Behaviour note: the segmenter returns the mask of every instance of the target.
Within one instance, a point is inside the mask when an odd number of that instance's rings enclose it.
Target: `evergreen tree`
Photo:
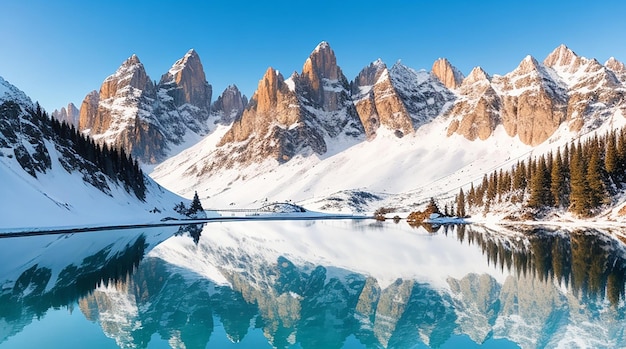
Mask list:
[[[426,210],[430,213],[440,213],[440,211],[438,207],[434,198],[432,197],[431,197],[427,206]]]
[[[475,195],[476,197],[476,192],[473,183],[470,184],[470,189],[467,198],[467,206],[468,210],[475,206],[476,202]]]
[[[497,179],[497,171],[493,170],[495,171],[489,176],[487,188],[487,199],[489,202],[493,202],[497,195],[498,182]]]
[[[616,170],[618,178],[619,176],[619,181],[622,182],[626,179],[626,128],[620,131],[617,140],[617,165]]]
[[[552,197],[552,201],[555,207],[566,207],[566,182],[564,173],[562,160],[560,151],[557,150],[555,158],[553,161],[552,168],[550,174],[550,192]]]
[[[526,167],[524,161],[519,162],[519,160],[514,170],[513,181],[512,186],[514,191],[515,190],[525,190],[526,186],[526,172],[527,174]]]
[[[618,165],[618,161],[617,140],[615,131],[611,131],[607,136],[605,153],[604,162],[604,166],[609,180],[614,186],[621,182],[621,178],[617,178]]]
[[[191,216],[195,215],[195,214],[204,210],[201,204],[200,200],[196,191],[192,200],[190,207],[188,211],[188,215]]]
[[[533,161],[536,167],[531,178],[530,189],[530,195],[528,203],[528,207],[541,208],[551,204],[549,189],[550,188],[549,175],[547,171],[546,161],[544,156],[541,156],[538,161]]]
[[[587,166],[586,178],[588,187],[588,199],[589,209],[594,209],[600,206],[608,195],[608,193],[605,187],[601,156],[600,155],[601,144],[599,144],[598,140],[594,139],[588,147],[590,154]]]
[[[574,213],[581,216],[588,216],[590,207],[588,197],[588,187],[586,179],[586,164],[584,158],[581,143],[577,145],[572,145],[571,149],[570,170],[570,195],[569,199],[570,205],[570,210]]]
[[[457,215],[460,217],[464,217],[466,216],[465,203],[465,196],[463,191],[461,187],[458,195],[457,198]]]

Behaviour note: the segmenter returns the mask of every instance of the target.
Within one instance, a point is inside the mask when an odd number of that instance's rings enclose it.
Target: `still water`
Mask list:
[[[577,348],[609,348],[626,347],[624,289],[626,273],[626,246],[620,239],[621,231],[580,229],[514,228],[489,228],[478,226],[410,227],[405,223],[358,221],[285,221],[265,222],[212,223],[205,226],[167,227],[0,239],[0,348],[457,348]]]

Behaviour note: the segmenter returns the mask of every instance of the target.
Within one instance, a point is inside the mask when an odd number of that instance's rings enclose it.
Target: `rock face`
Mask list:
[[[499,122],[499,112],[500,102],[496,93],[491,84],[491,78],[481,67],[475,67],[471,72],[464,80],[459,89],[459,98],[449,112],[453,119],[448,128],[448,137],[455,132],[460,134],[471,140],[479,139],[484,140],[489,137]]]
[[[622,83],[626,83],[626,67],[623,62],[619,61],[613,57],[611,57],[605,62],[604,66],[613,72],[616,76],[621,82]]]
[[[270,67],[258,84],[258,88],[240,117],[235,120],[231,128],[219,142],[221,163],[228,168],[235,163],[248,163],[261,161],[267,158],[273,158],[282,163],[290,160],[297,154],[323,154],[327,152],[329,142],[341,137],[356,139],[362,135],[364,131],[350,97],[348,81],[337,65],[334,53],[327,43],[323,42],[315,48],[305,63],[301,74],[294,73],[289,79],[285,80],[282,74]]]
[[[430,121],[440,113],[446,103],[453,100],[454,96],[438,81],[423,71],[417,72],[397,62],[390,70],[382,61],[377,60],[361,71],[352,85],[352,96],[361,121],[364,127],[368,138],[373,138],[378,128],[383,126],[394,131],[398,137],[413,133],[420,126]]]
[[[127,59],[114,74],[106,78],[98,92],[94,91],[88,94],[81,105],[79,123],[79,129],[89,134],[94,140],[121,147],[144,163],[157,163],[165,159],[172,147],[183,143],[187,136],[192,133],[201,136],[207,133],[209,129],[208,122],[212,92],[212,88],[206,81],[200,58],[194,50],[190,50],[184,57],[177,61],[167,73],[163,75],[160,82],[155,86],[136,55]]]
[[[232,123],[236,118],[240,117],[248,103],[248,100],[246,96],[241,94],[238,88],[234,85],[228,86],[211,106],[211,114],[217,116],[215,117],[223,122],[223,123],[228,124]]]
[[[464,75],[450,63],[446,58],[440,58],[434,62],[431,70],[433,75],[439,79],[448,89],[455,89],[459,87],[464,79]]]
[[[200,135],[208,133],[208,120],[210,113],[210,106],[212,94],[212,87],[207,83],[200,59],[196,51],[192,49],[186,53],[184,57],[175,62],[168,72],[162,76],[157,88],[156,101],[154,108],[154,113],[161,127],[161,131],[167,140],[167,144],[176,145],[183,143],[186,134],[190,132]]]
[[[548,70],[533,58],[528,55],[515,70],[501,78],[493,79],[503,92],[501,120],[505,129],[510,136],[518,135],[521,141],[532,146],[538,145],[551,136],[565,119],[566,115],[567,91],[557,82],[551,79]]]
[[[79,110],[79,120],[78,129],[85,132],[90,132],[92,128],[96,122],[98,114],[98,108],[100,97],[99,92],[94,90],[87,94],[83,101]]]
[[[52,113],[52,116],[59,120],[59,121],[66,122],[71,125],[78,127],[80,115],[80,111],[73,103],[69,103],[67,108],[63,107],[59,110],[55,109]]]
[[[610,67],[602,66],[597,60],[580,57],[564,45],[561,45],[550,54],[544,61],[544,65],[551,68],[560,79],[563,86],[568,90],[567,111],[567,120],[572,131],[580,131],[584,128],[589,130],[612,115],[615,108],[624,109],[623,103],[624,97],[624,84],[616,74],[623,74],[623,64],[615,60],[609,60]]]
[[[174,104],[179,107],[189,103],[199,108],[209,108],[212,91],[212,87],[206,82],[203,67],[199,57],[196,51],[192,49],[186,53],[184,57],[175,62],[168,72],[162,76],[158,87],[172,90],[168,91],[173,100]]]

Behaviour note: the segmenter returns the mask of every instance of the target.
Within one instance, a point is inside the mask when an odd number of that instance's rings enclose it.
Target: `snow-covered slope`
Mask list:
[[[2,205],[0,211],[0,229],[6,231],[81,225],[108,225],[126,223],[144,223],[159,220],[167,215],[175,216],[173,209],[175,203],[180,202],[180,197],[162,188],[148,177],[141,178],[146,187],[144,199],[131,189],[129,184],[105,175],[106,171],[78,154],[74,147],[79,147],[76,142],[57,133],[47,115],[36,108],[29,99],[15,87],[0,78],[0,173]]]

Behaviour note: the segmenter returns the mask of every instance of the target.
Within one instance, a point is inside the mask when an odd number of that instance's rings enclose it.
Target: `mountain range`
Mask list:
[[[95,90],[86,95],[76,119],[76,108],[71,104],[52,115],[71,123],[98,143],[120,148],[140,161],[153,178],[163,186],[189,198],[197,191],[207,207],[223,207],[227,205],[259,206],[262,201],[294,200],[311,208],[338,211],[368,211],[384,205],[410,210],[421,205],[431,196],[446,198],[495,169],[512,167],[517,160],[549,151],[582,137],[622,127],[624,123],[626,67],[614,57],[603,63],[580,56],[564,45],[560,45],[542,61],[526,56],[513,71],[503,75],[490,75],[478,66],[466,76],[444,58],[436,60],[429,71],[412,69],[398,61],[390,67],[379,59],[368,65],[351,81],[343,73],[328,42],[321,42],[305,60],[301,70],[286,77],[275,68],[269,67],[249,100],[232,84],[214,102],[198,53],[191,49],[157,81],[152,82],[136,54],[129,58]]]
[[[446,59],[437,59],[429,71],[412,69],[398,62],[389,68],[381,59],[367,65],[351,82],[344,76],[328,43],[322,42],[311,53],[299,71],[286,78],[274,68],[268,68],[243,113],[229,126],[219,127],[197,144],[157,166],[151,176],[165,186],[185,196],[197,190],[210,207],[235,203],[252,207],[262,200],[294,200],[315,208],[339,210],[371,210],[380,205],[389,204],[410,209],[421,204],[430,196],[448,197],[494,169],[510,167],[517,160],[554,149],[578,138],[624,126],[625,65],[613,58],[604,63],[580,56],[564,45],[560,45],[542,61],[526,56],[513,71],[504,75],[490,75],[478,66],[465,76]]]

